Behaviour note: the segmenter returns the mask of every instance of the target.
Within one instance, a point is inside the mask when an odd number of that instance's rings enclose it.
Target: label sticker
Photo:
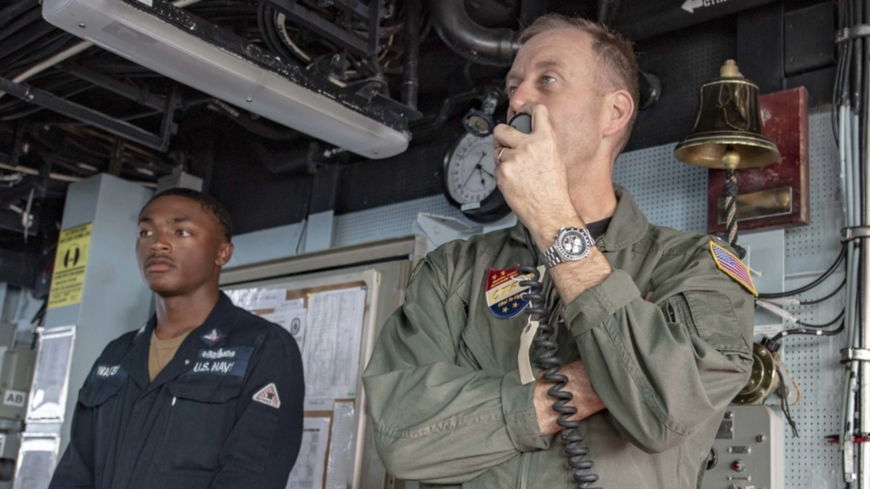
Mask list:
[[[90,223],[61,231],[59,238],[54,264],[54,268],[49,297],[48,310],[81,303],[85,274],[87,265],[93,224]]]
[[[9,406],[20,407],[24,407],[26,402],[27,395],[25,392],[12,390],[7,390],[3,395],[3,404]]]

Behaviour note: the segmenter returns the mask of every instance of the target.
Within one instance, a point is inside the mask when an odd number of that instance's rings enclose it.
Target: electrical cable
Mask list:
[[[846,283],[846,279],[844,279],[838,287],[833,291],[829,294],[821,298],[813,300],[805,301],[800,301],[800,305],[816,305],[826,301],[833,297],[845,287]]]
[[[596,474],[588,473],[594,464],[588,457],[589,449],[579,445],[585,440],[585,436],[577,431],[580,425],[580,421],[568,419],[577,413],[577,408],[567,405],[573,398],[573,394],[565,389],[569,379],[559,372],[565,363],[557,355],[558,348],[554,327],[549,324],[549,312],[546,307],[542,284],[538,270],[538,254],[529,231],[524,227],[526,245],[532,256],[533,266],[520,266],[517,273],[533,278],[519,282],[521,287],[529,287],[528,291],[523,295],[523,299],[529,301],[528,312],[531,320],[538,321],[538,329],[533,342],[536,347],[545,350],[537,360],[545,370],[543,380],[555,383],[548,391],[549,395],[557,400],[552,407],[559,415],[557,422],[562,429],[560,438],[567,443],[564,450],[568,457],[568,464],[574,471],[572,476],[579,489],[589,488],[590,484],[597,482],[599,478]]]
[[[833,325],[839,321],[844,317],[845,313],[845,309],[843,309],[837,317],[827,323],[820,325],[809,324],[799,321],[795,323],[806,328],[817,329],[821,329],[829,327]]]
[[[560,436],[566,444],[564,450],[568,457],[568,465],[573,469],[572,478],[577,484],[578,489],[587,489],[600,478],[590,471],[595,463],[588,457],[590,449],[581,446],[586,437],[578,431],[580,420],[569,420],[577,412],[577,408],[567,405],[573,398],[573,394],[569,391],[564,390],[569,380],[565,375],[559,373],[564,364],[563,360],[557,356],[559,344],[556,340],[556,331],[549,321],[550,315],[546,305],[546,299],[543,294],[544,288],[538,271],[539,255],[529,230],[523,226],[526,247],[532,256],[533,266],[520,266],[517,270],[520,275],[531,278],[520,282],[520,287],[528,287],[528,291],[521,297],[529,302],[528,311],[530,323],[536,320],[538,327],[533,342],[536,347],[543,350],[537,362],[545,369],[543,380],[554,383],[548,390],[548,395],[556,400],[551,408],[559,414],[556,422],[562,429]],[[509,125],[522,132],[529,134],[532,129],[530,114],[516,114]]]
[[[807,328],[808,329],[798,328],[788,330],[784,330],[770,338],[770,343],[778,343],[783,338],[790,336],[804,335],[813,336],[834,336],[843,332],[844,330],[845,321],[842,321],[839,327],[833,330],[823,330]]]
[[[758,299],[770,299],[783,298],[801,294],[810,290],[818,286],[833,274],[845,259],[847,246],[843,245],[841,249],[840,253],[834,264],[821,276],[810,284],[804,286],[794,290],[775,293],[758,293]]]

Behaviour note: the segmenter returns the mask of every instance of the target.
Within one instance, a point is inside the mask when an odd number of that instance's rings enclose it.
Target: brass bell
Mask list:
[[[741,74],[734,60],[727,60],[720,70],[720,77],[701,86],[701,101],[693,132],[675,148],[674,157],[688,164],[727,171],[724,192],[726,208],[726,218],[727,240],[742,260],[746,251],[738,245],[737,205],[738,189],[736,170],[741,169],[759,168],[782,160],[775,144],[762,136],[758,100],[758,87]]]
[[[721,68],[720,77],[701,86],[700,105],[694,128],[689,136],[676,146],[674,155],[678,160],[692,165],[716,169],[730,170],[759,168],[782,160],[775,144],[762,136],[758,102],[758,87],[740,73],[735,61],[729,59]]]

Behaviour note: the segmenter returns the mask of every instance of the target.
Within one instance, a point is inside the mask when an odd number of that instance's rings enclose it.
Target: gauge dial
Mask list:
[[[480,138],[470,134],[465,134],[457,143],[453,150],[447,154],[444,167],[445,175],[445,185],[448,197],[460,206],[479,203],[492,194],[498,188],[494,175],[496,166],[493,156],[493,143],[491,135],[484,138]]]

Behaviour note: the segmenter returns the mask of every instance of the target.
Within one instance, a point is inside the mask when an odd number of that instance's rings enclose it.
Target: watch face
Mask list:
[[[557,240],[559,250],[565,259],[574,260],[580,259],[586,256],[590,246],[589,241],[585,232],[576,230],[567,230],[560,233]]]
[[[497,186],[494,175],[495,169],[495,162],[493,158],[493,144],[492,137],[480,138],[466,133],[459,141],[453,150],[447,155],[445,163],[445,185],[448,197],[460,206],[477,203],[482,201],[496,190]]]

